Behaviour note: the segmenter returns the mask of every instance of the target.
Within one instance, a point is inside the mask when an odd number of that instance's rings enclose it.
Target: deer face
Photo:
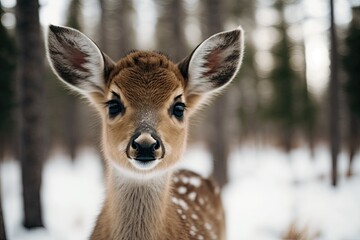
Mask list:
[[[242,57],[243,41],[243,36],[240,28],[227,32],[217,34],[204,41],[195,49],[191,55],[178,64],[173,63],[165,56],[156,52],[134,51],[115,63],[103,53],[97,47],[91,40],[81,33],[73,29],[61,27],[50,26],[48,37],[48,56],[53,69],[62,81],[75,90],[86,96],[98,110],[102,118],[103,148],[106,159],[118,170],[137,176],[145,176],[157,171],[165,171],[175,165],[185,150],[189,118],[199,106],[229,83],[234,77],[239,69]]]
[[[105,154],[119,166],[123,168],[138,172],[148,171],[152,169],[166,169],[177,161],[185,146],[186,132],[188,121],[188,114],[186,113],[185,82],[178,68],[163,55],[149,52],[133,52],[114,65],[113,75],[105,92],[105,100],[100,94],[99,98],[106,103],[102,111],[104,148]]]

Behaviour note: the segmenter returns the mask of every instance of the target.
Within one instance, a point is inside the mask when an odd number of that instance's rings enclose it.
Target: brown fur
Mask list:
[[[146,179],[139,179],[125,176],[110,166],[108,167],[107,182],[107,196],[93,232],[91,239],[95,240],[116,239],[167,240],[174,239],[224,239],[224,215],[218,189],[212,182],[188,171],[181,171],[174,173],[168,169],[180,159],[186,145],[188,118],[200,97],[186,95],[185,81],[176,65],[167,59],[164,55],[153,52],[132,52],[111,67],[108,83],[103,96],[101,94],[91,95],[92,100],[103,115],[103,148],[105,156],[109,165],[115,164],[124,169],[129,169],[133,172],[144,173],[133,168],[125,156],[124,149],[135,129],[145,122],[155,128],[165,145],[166,153],[165,158],[153,170],[157,176]],[[106,113],[106,108],[102,107],[103,103],[111,98],[112,92],[117,93],[125,107],[125,114],[119,118],[109,119]],[[173,103],[175,97],[182,95],[181,100],[187,104],[189,111],[185,113],[185,119],[180,122],[169,116],[169,109]],[[199,185],[195,186],[183,179],[194,179]],[[181,192],[186,188],[186,195],[178,192],[181,187]]]

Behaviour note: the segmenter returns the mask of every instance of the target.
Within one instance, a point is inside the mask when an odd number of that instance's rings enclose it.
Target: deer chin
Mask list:
[[[164,168],[160,166],[164,159],[156,159],[152,161],[144,162],[138,160],[132,159],[127,159],[127,163],[124,165],[118,162],[114,161],[110,161],[110,165],[113,169],[116,175],[124,177],[127,179],[131,179],[140,182],[146,181],[151,179],[155,179],[158,177],[173,171],[173,167]]]
[[[139,170],[144,171],[153,169],[162,161],[159,159],[157,159],[145,161],[134,159],[129,159],[129,160],[133,167]]]

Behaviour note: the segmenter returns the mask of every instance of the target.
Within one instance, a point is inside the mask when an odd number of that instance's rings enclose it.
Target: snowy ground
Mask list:
[[[360,240],[360,155],[355,159],[354,166],[356,176],[349,180],[344,177],[345,170],[347,166],[346,156],[341,153],[339,163],[340,182],[338,189],[331,188],[329,183],[330,157],[326,148],[322,147],[317,148],[314,161],[305,148],[294,150],[289,157],[272,148],[247,146],[238,149],[231,154],[229,162],[229,170],[230,182],[223,191],[223,197],[227,218],[228,240],[271,240],[280,239],[292,223],[302,230],[306,230],[310,238],[325,240]],[[78,159],[73,163],[67,160],[65,156],[60,153],[53,155],[46,165],[44,170],[42,192],[42,199],[44,207],[44,220],[47,230],[27,231],[21,227],[22,211],[21,203],[20,174],[19,166],[16,162],[9,160],[1,165],[1,188],[3,200],[3,207],[7,233],[10,240],[78,240],[87,239],[100,208],[104,192],[102,167],[98,154],[86,148],[80,154]],[[192,169],[204,175],[211,174],[210,155],[200,146],[189,148],[182,166]]]

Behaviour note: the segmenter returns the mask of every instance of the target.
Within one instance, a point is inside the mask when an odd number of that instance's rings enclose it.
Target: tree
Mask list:
[[[210,123],[212,127],[212,131],[209,131],[208,144],[211,154],[213,158],[214,170],[214,176],[217,181],[221,187],[225,185],[228,181],[227,168],[227,162],[229,151],[229,146],[230,142],[227,135],[227,121],[226,117],[227,109],[227,95],[225,94],[217,98],[211,109],[210,118]],[[215,33],[223,31],[224,15],[224,7],[222,1],[214,0],[207,0],[203,2],[204,18],[203,27],[203,34],[207,37]]]
[[[66,128],[65,135],[65,142],[66,148],[69,154],[72,161],[74,161],[79,144],[80,140],[79,138],[79,134],[80,124],[79,126],[78,102],[77,98],[73,95],[66,95],[65,99],[65,109],[64,118],[65,116],[64,122],[66,125],[65,130]],[[81,31],[81,0],[72,0],[69,5],[68,9],[68,13],[66,25]]]
[[[339,95],[338,90],[339,86],[338,73],[338,55],[337,48],[336,29],[334,17],[334,4],[333,0],[330,0],[329,5],[330,3],[330,39],[331,43],[330,56],[331,60],[330,67],[331,72],[330,76],[329,97],[329,116],[330,136],[331,158],[332,165],[331,174],[331,184],[335,187],[337,184],[337,160],[339,149],[340,143],[339,134],[340,136],[339,121]]]
[[[7,239],[6,236],[4,221],[2,209],[1,193],[0,195],[0,238],[1,240],[5,240]]]
[[[226,12],[230,13],[232,23],[239,24],[240,22],[246,33],[245,42],[245,49],[244,56],[240,71],[237,77],[237,82],[238,88],[236,89],[236,93],[238,102],[237,111],[237,117],[239,117],[241,128],[239,140],[243,140],[249,137],[250,139],[255,136],[260,132],[261,126],[259,122],[260,118],[259,110],[261,109],[260,93],[257,87],[260,79],[257,70],[254,57],[256,52],[256,49],[250,36],[252,36],[253,32],[256,28],[255,12],[257,3],[255,1],[239,0],[228,0],[227,8]]]
[[[16,61],[15,56],[16,52],[15,51],[14,39],[9,35],[7,30],[0,21],[0,70],[1,74],[0,87],[0,160],[6,148],[9,143],[9,134],[11,134],[12,127],[11,114],[14,104],[13,93],[15,62]],[[3,10],[0,4],[0,19],[3,14]]]
[[[352,165],[354,157],[360,142],[359,132],[360,117],[360,80],[359,82],[360,71],[360,6],[356,6],[358,7],[353,7],[353,17],[352,21],[348,30],[348,34],[345,40],[346,50],[347,50],[343,58],[343,65],[345,70],[347,74],[347,81],[345,84],[345,90],[347,98],[347,102],[349,107],[349,122],[348,126],[349,150],[349,164],[347,173],[348,177],[352,175]]]
[[[36,0],[18,0],[15,8],[16,18],[16,34],[18,55],[17,62],[17,78],[20,130],[19,129],[20,158],[22,173],[24,216],[23,226],[27,228],[43,227],[40,193],[41,181],[43,164],[46,149],[44,115],[45,115],[44,98],[44,47],[39,19],[39,2]]]
[[[305,137],[308,142],[308,144],[311,154],[312,157],[314,157],[315,139],[316,131],[317,111],[317,107],[313,98],[313,97],[308,90],[307,84],[305,79],[304,84],[300,90],[301,95],[299,99],[301,100],[301,111],[300,122],[301,126],[305,133]]]
[[[274,56],[275,66],[270,74],[270,78],[273,88],[273,94],[272,99],[266,111],[267,116],[281,127],[281,132],[282,146],[287,153],[291,150],[293,143],[293,136],[297,119],[295,107],[296,97],[298,96],[299,78],[291,66],[289,60],[291,56],[291,43],[287,35],[287,24],[284,15],[284,0],[277,0],[275,3],[275,8],[279,11],[280,19],[281,19],[279,23],[276,27],[280,34],[280,41],[271,49]]]
[[[100,45],[105,53],[109,55],[113,59],[117,60],[124,56],[124,55],[135,47],[135,39],[134,30],[132,24],[134,9],[132,4],[132,0],[124,0],[120,1],[116,0],[99,0],[100,5],[101,9],[100,30]]]
[[[168,54],[173,61],[177,62],[184,58],[187,51],[187,46],[185,38],[184,29],[184,25],[185,13],[183,4],[183,1],[174,0],[166,1],[160,1],[158,0],[157,3],[159,15],[158,17],[156,34],[157,38],[158,46],[157,48]],[[169,36],[172,36],[171,40],[169,40]]]
[[[15,47],[12,39],[5,28],[0,21],[0,71],[1,75],[0,86],[0,148],[0,160],[2,159],[2,155],[5,150],[6,143],[11,142],[9,139],[10,128],[12,127],[10,118],[13,105],[13,90],[12,88],[14,80],[15,58]],[[0,239],[6,240],[6,236],[4,223],[2,209],[1,192],[0,195]],[[0,2],[0,19],[4,13],[2,7]]]

